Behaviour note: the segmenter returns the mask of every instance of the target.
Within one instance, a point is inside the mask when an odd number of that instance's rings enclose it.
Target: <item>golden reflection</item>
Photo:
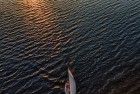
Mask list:
[[[34,6],[35,6],[42,2],[42,0],[23,0],[23,3],[27,5]]]
[[[61,40],[59,39],[61,35],[61,31],[58,24],[57,23],[57,16],[54,11],[51,2],[47,1],[39,0],[23,0],[21,7],[23,8],[22,10],[23,20],[27,27],[26,26],[26,31],[25,33],[28,38],[32,39],[38,43],[45,44],[43,45],[45,49],[50,49],[50,53],[48,55],[52,56],[53,55],[57,55],[58,52],[59,54],[60,49],[59,45],[61,45]],[[49,45],[50,46],[45,46],[45,45]],[[50,48],[47,48],[48,47]]]
[[[54,14],[53,9],[51,6],[50,2],[43,2],[43,0],[23,0],[24,7],[22,6],[23,7],[22,12],[24,16],[25,14],[24,19],[25,24],[29,26],[28,28],[32,29],[32,30],[31,30],[28,32],[32,33],[33,32],[35,34],[36,32],[38,36],[40,35],[40,37],[37,38],[37,36],[33,36],[37,39],[43,36],[41,33],[43,33],[43,30],[40,29],[45,29],[46,31],[50,28],[46,28],[48,27],[52,28],[56,26],[57,24],[55,20],[58,17]],[[57,30],[57,28],[54,28],[54,30]],[[32,31],[34,28],[35,30],[33,31]]]

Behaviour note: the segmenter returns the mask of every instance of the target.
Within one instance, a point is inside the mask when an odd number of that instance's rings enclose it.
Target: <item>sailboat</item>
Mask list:
[[[76,94],[76,83],[72,73],[70,69],[68,67],[68,76],[69,78],[67,83],[66,81],[65,88],[65,94]]]

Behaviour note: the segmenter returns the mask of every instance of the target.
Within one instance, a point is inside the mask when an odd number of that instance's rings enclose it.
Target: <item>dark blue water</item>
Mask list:
[[[75,77],[77,85],[77,94],[140,94],[140,0],[0,0],[0,94],[63,94],[65,90],[63,90],[65,82],[67,78],[67,64],[68,64],[75,69]]]

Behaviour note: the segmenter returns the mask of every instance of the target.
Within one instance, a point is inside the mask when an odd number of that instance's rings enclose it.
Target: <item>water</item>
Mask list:
[[[140,94],[140,0],[0,0],[0,94],[64,94],[64,85],[67,78],[67,64],[69,63],[75,70],[75,77],[77,84],[77,94]]]

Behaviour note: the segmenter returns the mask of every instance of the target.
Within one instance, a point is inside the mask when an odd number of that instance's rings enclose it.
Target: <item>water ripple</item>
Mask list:
[[[76,72],[75,78],[77,83],[77,94],[139,94],[140,84],[140,76],[139,72],[140,64],[139,65],[140,57],[140,1],[138,0],[10,0],[0,0],[0,69],[0,93],[3,94],[60,94],[64,93],[64,85],[67,78],[67,64],[69,63],[75,68]]]

